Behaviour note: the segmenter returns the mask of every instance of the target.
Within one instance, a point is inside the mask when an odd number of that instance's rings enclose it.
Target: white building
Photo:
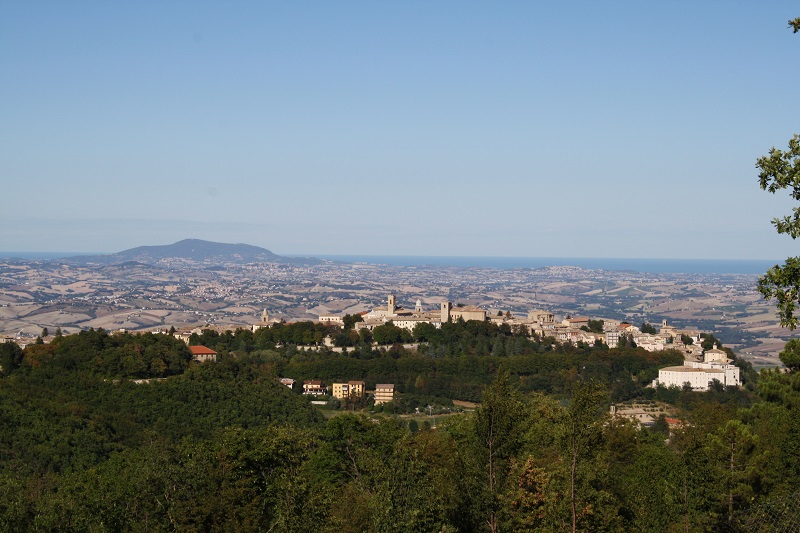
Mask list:
[[[618,346],[619,342],[620,334],[619,330],[615,329],[609,330],[604,333],[605,337],[605,342],[610,348],[614,348]]]
[[[683,366],[667,367],[659,370],[659,376],[653,384],[657,385],[683,387],[687,382],[694,391],[707,391],[715,379],[725,386],[737,386],[741,385],[739,368],[734,365],[719,362],[707,363],[685,361]]]
[[[327,394],[327,390],[324,384],[321,380],[305,380],[303,384],[303,395],[311,395],[315,396]]]
[[[640,333],[642,334],[634,335],[634,341],[638,347],[640,347],[650,352],[662,351],[668,348],[669,346],[666,341],[666,339],[659,335],[655,335]]]

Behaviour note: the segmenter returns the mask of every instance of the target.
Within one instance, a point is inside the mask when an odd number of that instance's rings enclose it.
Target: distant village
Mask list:
[[[388,294],[386,305],[361,314],[362,321],[354,323],[356,330],[374,328],[389,323],[412,332],[417,325],[425,323],[440,329],[443,323],[463,320],[490,321],[499,326],[506,325],[513,331],[541,337],[551,337],[562,343],[595,345],[601,343],[611,348],[617,347],[621,339],[629,339],[638,347],[651,352],[672,349],[682,352],[685,365],[663,368],[652,385],[685,387],[687,383],[693,391],[708,391],[715,380],[724,386],[737,386],[741,385],[739,368],[734,365],[725,351],[718,346],[711,349],[703,349],[701,331],[694,329],[678,329],[663,321],[656,333],[641,332],[641,328],[629,323],[608,319],[593,320],[587,317],[567,317],[558,322],[553,313],[540,309],[532,310],[523,318],[498,311],[495,316],[480,307],[455,305],[450,302],[441,302],[438,309],[426,310],[419,299],[411,310],[398,305],[395,294]],[[320,395],[330,392],[333,397],[343,399],[353,396],[361,397],[365,394],[363,382],[333,383],[329,391],[320,380],[303,382],[303,394]],[[374,392],[376,405],[393,399],[394,384],[380,384]],[[344,315],[323,315],[317,319],[321,324],[344,326]],[[259,323],[252,326],[254,331],[275,323],[264,309]],[[590,321],[602,325],[602,332],[590,331]],[[186,341],[195,330],[175,333]],[[324,342],[333,350],[332,340],[329,336]]]

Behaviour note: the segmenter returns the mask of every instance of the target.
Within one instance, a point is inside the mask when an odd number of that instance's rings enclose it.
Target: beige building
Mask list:
[[[376,384],[375,400],[375,404],[377,405],[393,401],[394,397],[394,384]]]
[[[259,323],[253,324],[250,329],[255,332],[259,329],[264,328],[268,328],[275,324],[280,322],[280,319],[270,318],[266,308],[265,308],[261,314]]]
[[[563,320],[562,324],[569,327],[579,329],[584,326],[588,327],[589,317],[575,317],[573,318],[568,318]]]
[[[677,330],[674,326],[668,325],[666,318],[662,322],[661,327],[659,332],[662,336],[674,338],[680,336]]]
[[[332,383],[332,394],[335,398],[344,399],[351,397],[361,397],[364,395],[365,385],[364,381],[350,381],[347,383]]]
[[[384,308],[375,308],[364,316],[364,320],[375,319],[383,319],[384,321],[392,319],[400,314],[401,315],[411,315],[411,312],[397,306],[396,297],[394,294],[389,294],[387,298],[387,306]]]
[[[201,335],[203,331],[199,328],[195,327],[178,328],[173,334],[174,337],[182,341],[186,344],[189,345],[191,335],[194,334]]]
[[[537,325],[541,328],[552,327],[555,323],[555,318],[554,314],[547,311],[537,309],[528,312],[528,320],[532,325]]]
[[[730,362],[728,355],[724,350],[716,349],[712,349],[710,350],[706,350],[704,354],[704,362],[709,363],[718,362],[726,364]]]
[[[454,307],[451,302],[442,302],[438,313],[434,311],[424,311],[420,300],[416,301],[413,310],[398,306],[395,295],[389,293],[386,307],[376,308],[364,315],[364,321],[355,324],[356,331],[365,328],[370,330],[391,320],[395,326],[412,331],[417,324],[424,323],[429,323],[438,328],[444,323],[461,319],[465,321],[473,320],[484,321],[488,318],[486,310],[473,306]],[[320,317],[320,321],[334,323],[335,317]]]
[[[450,321],[457,321],[459,318],[465,321],[473,320],[482,321],[486,321],[486,310],[473,306],[453,307],[452,302],[442,302],[440,308],[441,322],[444,323]]]

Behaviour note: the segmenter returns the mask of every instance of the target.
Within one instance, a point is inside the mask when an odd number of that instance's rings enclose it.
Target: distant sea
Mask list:
[[[395,265],[396,266],[427,266],[481,267],[502,269],[519,268],[529,268],[533,269],[551,266],[574,266],[587,269],[660,273],[709,274],[762,274],[768,269],[782,262],[772,260],[672,259],[591,258],[523,257],[481,257],[459,256],[394,256],[372,255],[315,255],[315,257],[337,261]]]
[[[657,259],[605,258],[515,257],[451,256],[404,256],[382,255],[342,255],[284,254],[291,257],[314,257],[345,262],[356,262],[402,266],[433,266],[480,267],[501,269],[520,268],[529,268],[533,269],[551,266],[574,266],[588,269],[661,273],[709,274],[763,274],[768,268],[783,262],[776,260],[734,260],[712,259]],[[0,259],[16,258],[31,260],[43,260],[94,254],[86,252],[0,252]]]
[[[0,251],[0,259],[10,259],[14,258],[18,259],[35,260],[42,260],[55,259],[78,256],[81,255],[94,255],[84,252],[18,252]]]

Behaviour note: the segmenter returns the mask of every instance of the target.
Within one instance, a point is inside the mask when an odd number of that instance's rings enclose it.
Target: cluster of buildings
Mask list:
[[[366,328],[371,330],[390,321],[396,326],[412,331],[419,323],[428,323],[439,329],[443,323],[460,319],[466,320],[490,321],[498,325],[506,324],[515,330],[538,335],[542,337],[549,336],[561,342],[594,344],[603,343],[610,347],[617,347],[623,338],[629,338],[639,347],[652,352],[673,348],[683,353],[685,360],[684,365],[661,369],[653,385],[675,386],[682,387],[687,383],[693,390],[702,391],[709,390],[715,380],[724,386],[737,386],[741,385],[739,369],[731,361],[722,349],[703,350],[701,332],[695,329],[678,329],[664,321],[656,333],[643,332],[639,327],[623,321],[602,319],[602,331],[590,331],[590,319],[586,317],[569,317],[557,323],[553,313],[542,310],[533,310],[524,318],[515,317],[508,313],[490,317],[486,310],[471,306],[453,306],[451,302],[442,302],[438,310],[424,310],[419,299],[412,310],[397,306],[395,294],[389,294],[386,308],[377,308],[362,315],[363,321],[355,324],[356,329]],[[342,324],[342,318],[334,315],[320,317],[321,323]]]
[[[566,319],[548,329],[549,333],[544,333],[554,337],[561,342],[570,342],[574,344],[581,342],[593,344],[599,341],[612,348],[618,346],[621,338],[625,336],[629,338],[639,347],[651,352],[673,349],[683,352],[685,357],[697,357],[703,354],[701,331],[692,328],[686,329],[678,329],[670,325],[664,320],[657,332],[653,333],[642,332],[641,328],[627,322],[603,319],[603,332],[588,332],[589,318],[580,317]],[[684,344],[683,339],[687,339],[690,343]]]
[[[438,310],[425,310],[419,299],[412,310],[397,305],[395,294],[389,294],[386,307],[376,308],[369,312],[362,314],[363,321],[355,324],[357,330],[365,328],[371,330],[390,321],[396,326],[411,331],[420,323],[428,323],[439,329],[444,322],[463,320],[490,321],[498,325],[506,324],[514,330],[523,331],[530,335],[548,336],[556,338],[560,342],[595,344],[600,341],[612,348],[618,346],[621,337],[626,334],[640,347],[649,351],[659,351],[669,348],[675,348],[683,351],[689,356],[702,355],[700,331],[694,329],[680,330],[663,322],[659,331],[654,334],[642,332],[639,327],[626,322],[604,319],[602,332],[589,331],[589,317],[569,317],[559,322],[553,313],[539,309],[528,312],[527,317],[516,317],[508,313],[491,316],[486,310],[473,306],[453,306],[451,302],[441,302]],[[321,323],[336,325],[343,325],[343,318],[337,315],[323,315],[318,318]],[[685,337],[692,339],[692,344],[686,345],[678,341]]]
[[[374,396],[374,403],[377,405],[390,402],[395,399],[394,392],[394,384],[376,384],[376,391],[367,391],[364,381],[352,381],[336,383],[332,383],[328,388],[322,380],[305,380],[302,387],[303,389],[302,394],[314,396],[330,395],[340,400],[358,398],[362,398],[366,395],[370,395]],[[280,378],[280,383],[292,389],[296,380],[289,378]]]
[[[453,306],[451,302],[442,302],[438,310],[424,310],[421,301],[417,300],[413,310],[404,308],[397,305],[395,294],[389,294],[386,308],[377,308],[362,315],[363,322],[359,322],[355,324],[357,330],[365,328],[371,330],[390,321],[396,326],[411,331],[420,323],[428,323],[439,329],[442,323],[461,319],[465,321],[472,320],[484,321],[488,318],[486,311],[474,306]],[[334,316],[320,316],[319,321],[325,323],[341,323],[341,318]]]

